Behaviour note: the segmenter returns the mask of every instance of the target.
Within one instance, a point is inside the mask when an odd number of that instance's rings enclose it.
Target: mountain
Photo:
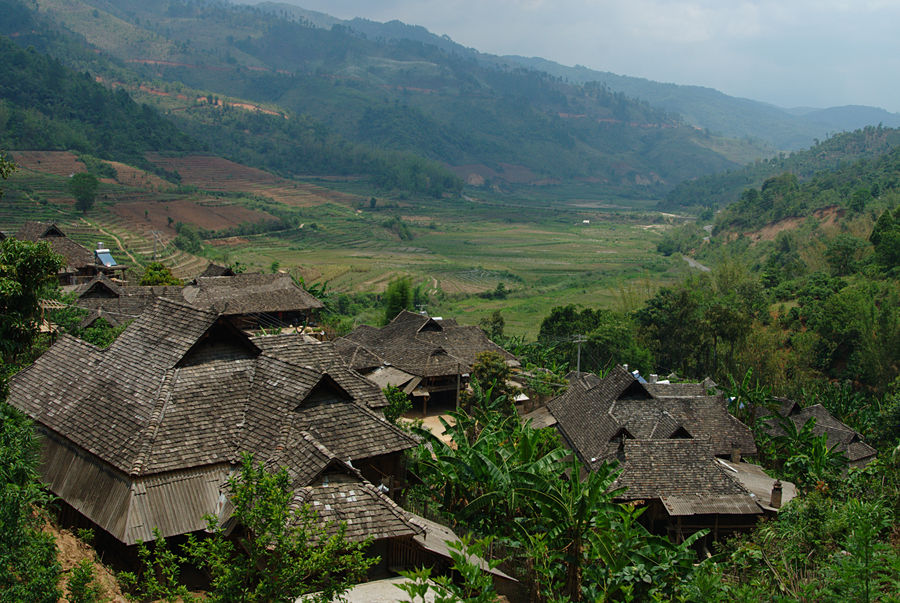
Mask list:
[[[419,26],[408,25],[397,21],[382,23],[357,18],[352,20],[322,19],[318,12],[316,18],[309,18],[310,22],[320,27],[345,26],[371,39],[394,40],[410,40],[433,45],[446,51],[471,58],[486,66],[521,66],[551,74],[577,84],[600,82],[611,90],[648,103],[652,106],[680,116],[688,123],[726,137],[759,139],[774,148],[787,151],[807,148],[817,140],[838,133],[880,124],[886,127],[900,127],[900,114],[873,107],[853,106],[825,108],[785,108],[749,99],[733,97],[711,88],[660,82],[595,70],[582,66],[569,67],[542,58],[511,55],[499,56],[485,54],[458,44],[446,36],[438,36]],[[261,3],[256,6],[273,11],[297,11],[296,15],[310,12],[285,3]]]
[[[143,155],[150,150],[184,151],[202,151],[202,145],[189,137],[147,105],[138,105],[121,89],[114,92],[97,83],[87,74],[75,72],[66,68],[58,61],[31,48],[25,50],[0,36],[0,149],[29,148],[48,150],[74,150],[106,159],[116,159],[151,168]]]
[[[661,209],[675,210],[693,207],[719,208],[737,201],[746,189],[760,186],[768,179],[789,171],[802,182],[821,172],[838,170],[848,164],[879,156],[900,146],[900,129],[868,126],[860,130],[836,135],[823,141],[818,141],[809,149],[754,162],[741,168],[682,182],[669,192],[659,205]]]
[[[423,29],[397,24],[329,24],[325,16],[276,5],[261,7],[234,6],[217,0],[177,2],[173,0],[43,0],[40,15],[81,43],[90,52],[70,55],[48,47],[62,61],[152,103],[198,140],[255,165],[293,174],[343,174],[348,167],[325,173],[335,161],[310,161],[285,124],[304,124],[305,138],[339,141],[354,148],[390,153],[410,153],[444,165],[471,184],[505,189],[515,185],[574,183],[593,194],[648,198],[659,197],[681,180],[730,168],[766,153],[759,145],[723,139],[686,124],[681,118],[598,85],[568,83],[552,75],[480,56],[443,38],[435,39]],[[279,132],[281,142],[272,149],[258,132]],[[265,108],[265,115],[231,110],[235,107]],[[352,162],[364,174],[366,159]],[[417,168],[410,168],[407,179],[415,182]],[[217,118],[211,107],[222,107]],[[213,134],[216,124],[224,130]]]
[[[530,68],[550,73],[576,83],[601,82],[613,90],[645,101],[656,107],[681,115],[687,122],[725,136],[737,138],[749,137],[758,138],[781,150],[795,150],[808,147],[831,134],[881,124],[887,127],[900,127],[900,114],[888,112],[880,108],[853,106],[823,109],[803,108],[787,109],[753,100],[729,96],[712,88],[665,83],[593,70],[583,66],[569,67],[544,59],[508,56],[508,60]]]

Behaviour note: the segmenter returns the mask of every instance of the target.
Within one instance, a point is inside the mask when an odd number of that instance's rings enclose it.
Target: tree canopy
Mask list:
[[[85,213],[93,207],[99,182],[95,176],[86,172],[80,172],[72,176],[68,181],[67,188],[70,193],[76,200],[76,208]]]

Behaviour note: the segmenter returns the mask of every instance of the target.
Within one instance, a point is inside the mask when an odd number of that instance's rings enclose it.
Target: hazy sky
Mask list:
[[[449,35],[454,41],[487,53],[539,56],[567,65],[581,64],[595,69],[667,82],[710,86],[728,94],[787,106],[834,106],[865,103],[900,113],[900,0],[363,0],[280,0],[345,19],[361,17],[379,21],[397,20],[426,27],[433,33]]]

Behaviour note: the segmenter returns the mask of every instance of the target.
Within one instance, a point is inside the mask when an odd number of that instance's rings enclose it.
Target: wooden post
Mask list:
[[[461,381],[461,377],[460,370],[461,372],[460,362],[457,362],[457,373],[456,396],[456,400],[455,405],[457,411],[459,408],[459,401]]]

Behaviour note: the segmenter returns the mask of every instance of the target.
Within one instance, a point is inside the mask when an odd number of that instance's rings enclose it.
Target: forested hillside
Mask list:
[[[73,72],[58,61],[31,49],[25,50],[0,37],[0,148],[12,149],[23,148],[73,150],[141,165],[148,165],[143,154],[150,150],[182,151],[203,149],[201,144],[191,139],[147,105],[137,105],[124,90],[111,91],[94,81],[90,74]]]
[[[597,85],[574,85],[547,74],[515,66],[487,65],[461,53],[410,39],[371,39],[342,25],[323,30],[289,15],[215,2],[126,1],[82,0],[67,3],[45,0],[40,3],[42,17],[55,20],[58,30],[73,32],[109,61],[105,67],[75,54],[60,59],[138,92],[142,83],[155,91],[141,98],[177,115],[180,125],[200,141],[272,170],[299,164],[294,173],[359,171],[364,166],[396,163],[396,156],[355,158],[363,149],[346,150],[346,143],[393,152],[408,152],[450,166],[457,175],[477,184],[579,182],[623,196],[657,196],[682,179],[725,169],[760,151],[753,146],[722,140],[683,124],[679,118]],[[174,101],[178,94],[209,99],[219,108],[249,103],[268,106],[288,119],[271,116],[253,120],[224,115],[220,122],[232,126],[212,135],[203,126],[216,118]],[[242,134],[259,128],[281,141],[314,137],[322,150],[315,157],[291,155],[299,149],[265,143]],[[348,164],[338,166],[334,158],[350,155]],[[28,31],[14,31],[9,34],[25,38]],[[282,122],[297,120],[302,126]]]
[[[660,208],[671,210],[679,208],[715,208],[723,207],[738,200],[743,192],[750,187],[759,187],[769,178],[788,171],[803,181],[822,171],[833,170],[862,159],[876,157],[900,145],[900,129],[878,127],[865,127],[853,132],[836,135],[823,141],[818,141],[809,149],[758,161],[741,168],[682,182],[667,194],[665,201],[660,203]]]
[[[582,66],[568,67],[543,59],[511,56],[506,60],[563,77],[574,82],[601,82],[612,90],[646,101],[655,107],[681,115],[687,122],[725,136],[737,138],[749,137],[763,141],[774,148],[787,151],[806,148],[815,141],[836,132],[850,131],[879,123],[889,127],[900,127],[900,115],[873,107],[851,106],[822,109],[786,109],[750,99],[732,97],[711,88],[665,83],[590,69]]]

